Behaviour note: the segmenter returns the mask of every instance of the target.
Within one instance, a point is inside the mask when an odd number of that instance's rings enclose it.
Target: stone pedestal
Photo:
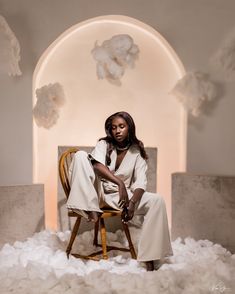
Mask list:
[[[45,229],[44,214],[44,185],[40,184],[35,184],[31,185],[7,186],[0,186],[0,247],[6,243],[12,243],[17,240],[22,241],[31,236],[36,232]]]
[[[189,236],[197,240],[202,239],[207,239],[220,244],[235,254],[235,236],[234,232],[235,222],[235,176],[222,176],[200,175],[195,175],[184,173],[174,173],[172,176],[172,240],[175,240],[178,236],[184,238]]]
[[[69,219],[67,215],[66,201],[66,197],[60,182],[59,175],[58,178],[58,230],[64,231],[70,229],[74,225],[70,223],[72,218]],[[150,192],[156,192],[156,177],[157,155],[157,148],[153,148],[147,147],[146,151],[149,157],[148,162],[148,169],[147,173],[148,183],[147,190]],[[106,220],[106,225],[107,231],[115,231],[118,229],[122,228],[121,223],[119,217],[113,217]],[[79,230],[79,233],[89,230],[94,228],[94,224],[88,223],[83,217],[81,223]],[[60,158],[61,154],[71,146],[58,146],[58,157]],[[94,147],[89,147],[79,146],[78,148],[87,152],[91,152]]]

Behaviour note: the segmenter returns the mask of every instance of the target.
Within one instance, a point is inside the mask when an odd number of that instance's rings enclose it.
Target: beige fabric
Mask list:
[[[116,209],[120,209],[118,205],[119,196],[118,193],[118,188],[115,184],[105,181],[99,179],[94,172],[92,165],[89,159],[91,157],[104,164],[105,163],[106,145],[106,141],[100,141],[92,153],[88,155],[85,151],[78,151],[75,155],[70,167],[70,178],[71,190],[67,204],[67,208],[74,210],[87,218],[86,211],[95,211],[102,212],[101,208],[108,205]],[[143,223],[141,223],[141,230],[139,238],[137,260],[144,261],[160,259],[173,254],[170,239],[166,210],[164,199],[158,194],[145,192],[142,197],[136,208],[135,215],[143,216]],[[146,186],[146,175],[147,165],[144,159],[140,156],[139,152],[135,147],[131,147],[127,152],[122,162],[117,171],[115,171],[115,164],[117,156],[116,151],[112,151],[110,169],[116,176],[123,178],[130,199],[135,188],[141,188],[145,190]]]
[[[111,163],[109,167],[110,171],[116,176],[122,179],[125,184],[125,186],[133,192],[137,188],[141,188],[146,191],[147,182],[146,173],[147,169],[147,165],[145,160],[141,156],[138,149],[134,146],[131,146],[128,150],[119,167],[115,172],[115,167],[117,156],[116,148],[111,154]],[[105,165],[105,160],[107,145],[106,141],[102,140],[97,143],[97,144],[94,150],[89,155],[90,158],[94,158],[95,160],[100,162]],[[111,193],[118,190],[117,185],[113,183],[103,180],[103,187],[105,193]]]

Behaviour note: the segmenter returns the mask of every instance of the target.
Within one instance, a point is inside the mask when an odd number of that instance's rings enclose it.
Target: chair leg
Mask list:
[[[71,235],[69,242],[69,243],[66,250],[67,256],[68,259],[69,257],[69,255],[71,251],[72,247],[72,246],[77,235],[81,220],[81,218],[82,217],[78,216],[74,225]]]
[[[95,224],[94,233],[94,237],[93,244],[94,246],[98,246],[98,237],[99,223],[100,220],[98,220]]]
[[[133,259],[137,259],[136,253],[131,239],[129,228],[127,224],[123,222],[122,221],[123,228],[128,241],[130,252]]]
[[[106,230],[104,220],[103,218],[100,218],[100,223],[101,227],[100,225],[101,240],[103,255],[103,259],[108,259],[107,251],[106,238]]]

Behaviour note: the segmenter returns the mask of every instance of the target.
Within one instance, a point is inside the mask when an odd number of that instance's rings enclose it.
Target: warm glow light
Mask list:
[[[117,111],[124,110],[132,114],[137,126],[137,136],[144,141],[146,147],[158,147],[158,157],[157,174],[158,192],[164,196],[167,206],[169,222],[171,224],[171,172],[185,171],[186,147],[186,115],[182,106],[168,94],[175,84],[185,73],[183,66],[174,51],[163,37],[155,30],[149,26],[137,20],[123,16],[102,16],[81,23],[74,26],[61,35],[43,54],[36,67],[33,79],[33,95],[35,95],[35,89],[50,83],[58,82],[63,86],[66,96],[66,104],[61,111],[57,124],[49,130],[39,128],[34,124],[34,182],[45,183],[46,221],[47,228],[56,228],[57,160],[57,149],[59,145],[94,146],[98,138],[104,135],[104,120],[111,114]],[[96,40],[102,41],[109,39],[116,34],[128,34],[134,39],[140,50],[138,61],[134,69],[127,69],[122,79],[122,85],[118,86],[110,83],[106,80],[98,80],[96,74],[96,64],[91,54]],[[33,106],[37,97],[33,96]]]

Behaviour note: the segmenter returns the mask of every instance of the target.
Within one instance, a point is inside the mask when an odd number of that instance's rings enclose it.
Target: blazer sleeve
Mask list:
[[[147,185],[147,174],[146,176],[147,170],[147,165],[146,160],[143,159],[139,153],[137,156],[137,157],[135,166],[133,176],[133,184],[132,182],[131,189],[133,193],[135,189],[140,188],[146,191]]]
[[[106,156],[107,144],[105,140],[100,140],[102,141],[98,141],[95,147],[92,152],[88,154],[89,159],[98,161],[104,165],[105,165],[106,160]]]

